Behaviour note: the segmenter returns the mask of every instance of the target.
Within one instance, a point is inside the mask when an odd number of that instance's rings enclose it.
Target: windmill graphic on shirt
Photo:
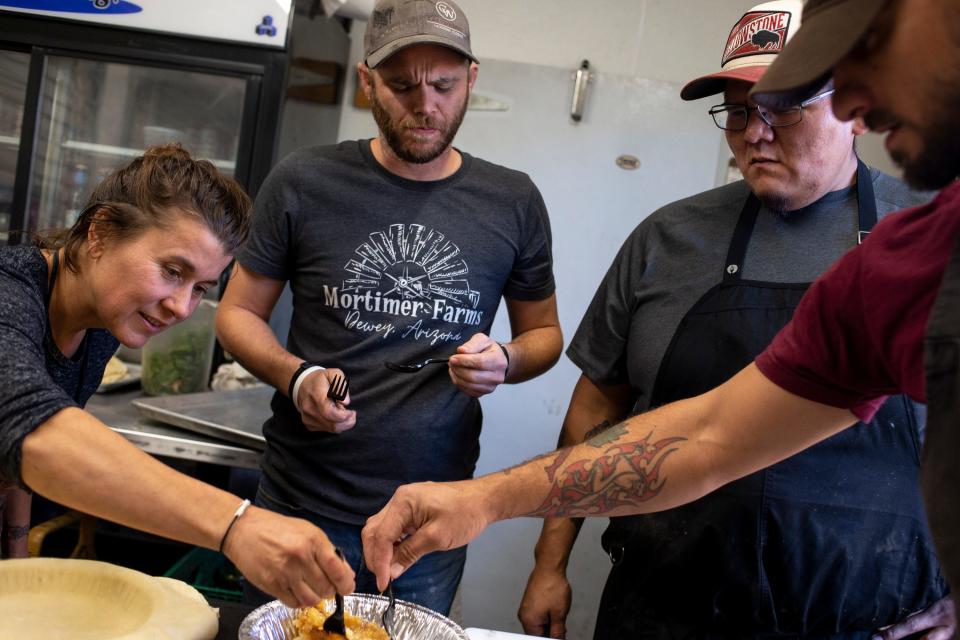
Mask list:
[[[369,240],[355,249],[355,256],[346,263],[345,270],[351,275],[343,281],[341,291],[362,294],[368,291],[377,292],[385,298],[427,301],[441,298],[476,309],[480,301],[480,292],[472,289],[467,278],[470,269],[462,258],[460,248],[442,233],[418,224],[397,223],[389,226],[387,230],[370,233]]]

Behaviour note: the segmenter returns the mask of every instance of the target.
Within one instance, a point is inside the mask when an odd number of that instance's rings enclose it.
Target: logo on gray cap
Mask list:
[[[452,22],[456,20],[457,16],[455,9],[445,2],[438,2],[436,5],[436,9],[439,15],[445,19]]]

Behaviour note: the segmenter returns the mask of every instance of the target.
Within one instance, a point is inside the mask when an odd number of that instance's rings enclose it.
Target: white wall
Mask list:
[[[715,186],[728,154],[721,135],[706,115],[709,99],[687,104],[679,99],[679,88],[690,78],[716,70],[729,27],[754,3],[749,0],[457,0],[470,18],[474,51],[482,63],[476,92],[508,103],[508,112],[469,112],[456,141],[458,147],[482,158],[528,172],[543,193],[553,225],[560,319],[568,342],[616,250],[632,228],[659,205]],[[549,373],[521,385],[501,388],[483,401],[485,417],[479,473],[494,471],[553,448],[578,371],[565,357]],[[532,550],[540,529],[540,521],[520,520],[495,524],[471,545],[462,588],[462,623],[471,626],[520,632],[515,613],[533,561]],[[575,602],[568,624],[568,639],[591,638],[599,596],[610,565],[598,544],[605,520],[592,520],[584,527],[570,566]],[[338,139],[373,137],[377,132],[369,111],[352,107],[356,73],[349,73]],[[597,72],[582,123],[574,124],[569,117],[573,71],[585,57]],[[351,31],[351,67],[360,59],[364,23],[357,22]],[[617,168],[613,159],[626,152],[640,158],[641,169],[630,172]],[[494,324],[493,335],[502,339],[510,334],[504,311]]]
[[[483,61],[494,59],[574,69],[584,57],[598,70],[603,73],[680,81],[718,65],[727,33],[742,13],[756,2],[733,0],[457,0],[470,19],[474,52]],[[714,16],[723,16],[718,24],[709,19]]]

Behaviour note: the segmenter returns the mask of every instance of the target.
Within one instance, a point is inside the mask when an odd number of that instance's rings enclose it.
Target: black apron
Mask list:
[[[916,479],[921,426],[910,402],[900,395],[887,401],[870,424],[860,423],[776,465],[728,484],[694,503],[656,514],[612,519],[602,541],[614,564],[601,601],[595,640],[809,635],[868,638],[872,629],[894,622],[940,598],[943,590],[925,526]],[[698,395],[723,383],[755,359],[792,316],[809,283],[789,284],[742,280],[742,265],[761,203],[751,194],[742,210],[730,246],[722,281],[705,293],[683,318],[663,358],[653,389],[651,407]],[[861,238],[874,226],[876,215],[870,171],[859,162],[857,187]]]
[[[927,436],[923,454],[922,485],[930,526],[935,538],[940,560],[949,582],[953,585],[955,603],[960,585],[960,469],[960,240],[955,245],[929,319],[925,337],[924,363],[929,414]]]

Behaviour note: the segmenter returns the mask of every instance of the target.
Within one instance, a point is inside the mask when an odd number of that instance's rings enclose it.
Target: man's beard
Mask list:
[[[377,98],[375,90],[371,94],[371,105],[374,118],[386,142],[396,156],[406,162],[417,164],[423,164],[431,162],[443,154],[452,143],[463,120],[469,100],[469,90],[466,95],[461,110],[444,126],[431,117],[421,118],[415,118],[412,123],[401,123],[399,127],[394,124],[389,115]],[[401,128],[421,127],[436,128],[440,130],[441,136],[434,146],[423,151],[417,151],[404,145]]]
[[[904,178],[912,187],[920,189],[937,189],[947,186],[960,175],[960,126],[956,119],[956,112],[948,113],[949,109],[941,109],[933,125],[922,134],[923,147],[917,157],[912,159],[905,158],[899,153],[891,153],[895,162],[904,169]],[[957,101],[950,103],[960,110],[960,89],[954,87],[953,91],[956,95]]]
[[[787,217],[790,212],[787,208],[789,204],[787,196],[781,193],[770,193],[761,195],[757,193],[757,197],[766,209],[780,216]]]
[[[918,154],[912,158],[899,150],[891,150],[890,154],[894,162],[903,169],[906,182],[916,189],[939,189],[949,184],[960,175],[960,122],[957,118],[957,114],[960,109],[960,87],[955,83],[941,84],[941,94],[935,99],[929,100],[930,104],[939,105],[939,109],[935,112],[928,127],[922,130],[914,125],[906,124],[890,111],[876,108],[864,116],[865,123],[872,129],[897,124],[904,126],[912,126],[919,132],[922,145]]]

